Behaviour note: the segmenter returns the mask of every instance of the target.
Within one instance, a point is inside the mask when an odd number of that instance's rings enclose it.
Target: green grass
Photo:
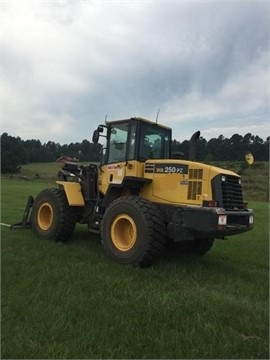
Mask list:
[[[88,233],[86,226],[77,226],[71,241],[66,244],[42,241],[36,238],[30,230],[11,230],[2,226],[1,246],[2,250],[2,358],[54,359],[67,358],[174,358],[234,359],[253,358],[261,359],[269,357],[269,333],[268,240],[269,236],[268,223],[268,204],[264,202],[249,202],[255,211],[256,217],[255,229],[248,233],[233,237],[226,241],[217,240],[209,253],[202,258],[182,256],[171,252],[165,252],[162,258],[152,267],[144,270],[116,264],[105,257],[99,237]],[[2,179],[2,223],[12,223],[20,220],[28,194],[36,195],[40,190],[53,185],[49,182]]]
[[[249,199],[254,199],[264,201],[268,201],[268,203],[270,199],[269,194],[269,162],[263,162],[259,163],[255,163],[252,167],[245,169],[242,175],[244,194],[245,197]]]

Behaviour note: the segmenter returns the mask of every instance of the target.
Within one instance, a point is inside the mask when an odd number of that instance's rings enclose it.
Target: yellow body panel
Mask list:
[[[192,169],[195,164],[188,161],[170,159],[172,160],[156,160],[152,162],[149,159],[146,163],[146,168],[150,169],[153,163],[155,170],[152,172],[145,173],[145,177],[153,180],[143,188],[142,196],[150,201],[162,203],[175,204],[201,205],[203,199],[207,199],[212,196],[210,187],[208,189],[209,181],[204,181],[207,179],[201,179],[203,192],[194,199],[188,200],[188,191],[190,179],[189,171],[192,164]],[[207,177],[206,171],[203,171],[203,176]],[[197,164],[202,168],[203,164]]]
[[[145,167],[143,162],[139,162],[135,160],[131,160],[133,161],[128,161],[128,163],[126,169],[126,176],[130,176],[137,177],[141,178],[144,177],[144,171]]]
[[[153,202],[173,204],[190,205],[202,205],[203,200],[213,200],[211,181],[215,176],[221,173],[225,175],[238,175],[228,170],[219,168],[201,163],[184,160],[169,159],[159,160],[149,160],[145,162],[129,161],[115,164],[103,165],[100,171],[99,184],[100,191],[105,194],[110,184],[121,184],[125,176],[129,176],[153,180],[150,182],[146,182],[142,188],[140,196]]]
[[[57,181],[56,183],[63,186],[67,197],[68,202],[70,206],[84,206],[85,204],[82,192],[80,183],[72,182],[61,181]]]
[[[99,183],[99,189],[102,194],[106,194],[109,184],[121,184],[125,176],[143,177],[144,173],[144,164],[134,160],[135,161],[122,162],[115,164],[111,164],[103,165],[100,170]]]
[[[152,172],[145,173],[144,177],[152,179],[152,182],[145,185],[142,191],[142,197],[154,202],[173,204],[196,205],[202,205],[202,200],[213,200],[213,196],[211,186],[211,180],[217,175],[221,173],[227,175],[237,175],[230,171],[222,169],[201,163],[193,162],[185,160],[173,160],[148,160],[145,166],[149,169],[152,163],[155,170]]]
[[[106,194],[109,185],[112,184],[121,184],[125,174],[126,167],[124,162],[119,162],[121,163],[113,164],[103,165],[100,170],[99,181],[99,189],[102,194]]]

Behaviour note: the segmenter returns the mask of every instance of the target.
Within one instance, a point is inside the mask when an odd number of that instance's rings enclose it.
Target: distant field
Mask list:
[[[21,175],[26,176],[30,178],[38,177],[42,179],[56,179],[57,173],[61,168],[60,164],[55,162],[50,162],[52,163],[32,163],[25,165],[23,165],[21,171]]]
[[[248,201],[252,200],[259,201],[269,201],[269,162],[258,162],[253,165],[249,167],[245,167],[245,163],[240,164],[238,163],[215,163],[214,165],[223,167],[228,168],[236,172],[241,174],[242,178],[244,200]],[[21,171],[21,175],[31,179],[39,178],[44,180],[55,180],[57,173],[61,168],[58,163],[54,162],[55,163],[36,163],[28,164],[23,166]]]
[[[241,175],[242,179],[243,192],[244,198],[248,201],[252,200],[259,201],[269,201],[269,162],[256,162],[251,166],[240,166],[236,164],[230,167],[234,171],[235,171]]]
[[[255,229],[248,233],[233,237],[226,241],[217,240],[209,253],[201,258],[183,256],[167,251],[154,267],[144,270],[116,264],[105,257],[99,237],[88,234],[86,226],[77,226],[71,241],[66,244],[42,241],[36,238],[30,230],[11,230],[5,227],[1,229],[2,272],[1,293],[2,316],[1,339],[1,358],[6,359],[24,358],[29,359],[135,358],[260,359],[269,359],[269,203],[249,201],[256,214]],[[42,189],[53,186],[51,180],[24,181],[2,178],[2,208],[1,221],[10,224],[20,220],[28,194],[36,195]],[[32,171],[41,171],[41,167]]]

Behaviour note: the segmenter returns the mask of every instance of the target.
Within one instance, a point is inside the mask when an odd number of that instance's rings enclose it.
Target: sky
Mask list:
[[[181,142],[189,138],[198,129],[206,140],[222,135],[229,138],[236,133],[243,135],[249,133],[260,136],[264,141],[270,134],[269,121],[270,107],[270,2],[257,0],[251,1],[224,0],[208,1],[147,1],[125,0],[119,1],[59,1],[1,0],[1,132],[24,139],[38,139],[43,143],[50,141],[62,144],[92,140],[92,131],[106,120],[126,119],[137,116],[155,121],[159,109],[158,122],[171,127],[173,138]]]

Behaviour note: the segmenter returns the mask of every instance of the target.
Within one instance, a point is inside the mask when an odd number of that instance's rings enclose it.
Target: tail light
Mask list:
[[[218,206],[218,202],[214,200],[203,200],[203,204],[201,204],[205,207],[216,207]]]

